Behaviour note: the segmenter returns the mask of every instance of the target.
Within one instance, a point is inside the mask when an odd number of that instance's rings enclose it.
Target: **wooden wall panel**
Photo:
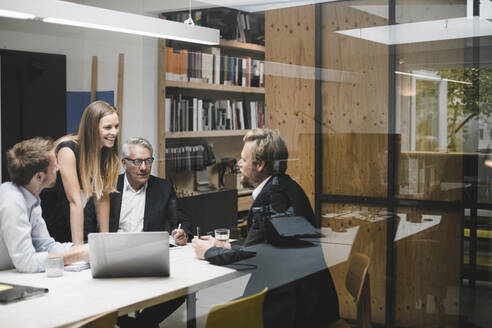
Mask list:
[[[323,193],[332,194],[385,197],[386,193],[387,160],[386,156],[387,147],[388,111],[387,107],[388,99],[388,53],[387,46],[335,33],[335,31],[362,27],[386,25],[386,19],[360,11],[351,7],[356,2],[324,3],[322,9],[322,33],[323,69],[339,71],[339,79],[327,78],[322,82],[323,154]]]
[[[322,8],[322,66],[325,71],[322,86],[323,169],[322,181],[323,193],[361,196],[386,197],[387,180],[388,64],[388,46],[341,35],[334,31],[364,27],[387,25],[386,19],[352,8],[363,3],[359,1],[324,3]],[[396,242],[395,271],[396,284],[395,293],[395,325],[400,326],[457,326],[456,310],[459,306],[459,284],[461,247],[460,238],[460,213],[443,211],[436,213],[411,209],[401,211],[408,211],[413,223],[422,213],[441,215],[441,221],[439,225]],[[409,132],[411,128],[409,82],[397,76],[397,108],[398,128],[401,134],[397,151],[399,155],[398,172],[399,181],[397,189],[401,197],[428,200],[459,201],[462,196],[461,186],[463,169],[462,154],[428,153],[410,153]],[[377,221],[361,220],[359,216],[349,217],[343,219],[323,218],[321,224],[340,232],[354,226],[359,226],[359,231],[353,245],[351,253],[359,251],[368,255],[372,259],[370,264],[373,322],[384,323],[386,282],[386,220]],[[397,46],[397,70],[406,72],[422,69],[433,70],[462,67],[464,61],[463,40],[444,41]],[[348,263],[343,263],[331,268],[339,296],[341,316],[355,319],[355,304],[343,285]],[[372,217],[384,209],[347,204],[323,204],[321,213],[364,212]],[[406,5],[413,5],[414,1],[401,1]],[[406,13],[401,11],[399,18],[405,18]]]
[[[444,210],[438,211],[407,209],[401,209],[397,212],[408,212],[420,219],[422,214],[437,215],[441,217],[440,224],[400,240],[395,243],[395,322],[397,326],[414,327],[458,327],[458,322],[460,296],[461,242],[462,227],[460,210]]]
[[[410,235],[395,242],[395,291],[393,300],[395,305],[395,325],[405,327],[417,327],[454,326],[458,325],[461,251],[461,213],[456,210],[446,210],[442,211],[401,208],[396,213],[407,214],[406,218],[396,218],[397,226],[405,219],[415,226],[425,223],[421,215],[436,215],[440,217],[440,223],[430,228]],[[363,206],[351,204],[323,204],[322,214],[333,213],[343,214],[343,218],[323,218],[322,225],[336,232],[344,232],[348,229],[359,226],[359,230],[353,244],[351,253],[360,252],[368,255],[371,259],[369,270],[371,277],[371,298],[373,322],[384,323],[386,284],[386,228],[385,209],[371,206]],[[340,304],[340,313],[343,318],[355,319],[356,311],[352,298],[344,286],[348,263],[342,263],[330,269],[336,286]]]
[[[327,3],[322,5],[322,68],[327,69],[341,71],[347,76],[351,76],[349,80],[342,79],[338,81],[331,79],[325,80],[322,85],[323,101],[323,125],[325,133],[345,133],[349,132],[360,133],[387,133],[388,71],[388,46],[357,38],[345,36],[335,32],[339,30],[387,25],[386,19],[353,8],[357,3],[356,1],[337,3]]]
[[[288,174],[299,183],[314,206],[314,161],[315,157],[314,140],[314,112],[315,108],[314,69],[315,60],[314,35],[315,30],[314,5],[267,11],[265,15],[265,28],[266,48],[265,52],[266,64],[266,91],[265,98],[267,114],[266,125],[271,128],[278,129],[288,148],[289,152]]]
[[[323,134],[323,144],[322,183],[323,193],[328,194],[334,194],[358,196],[386,197],[387,183],[387,134],[336,133],[331,134]]]
[[[322,225],[325,227],[330,227],[333,231],[342,232],[346,229],[359,226],[359,230],[355,239],[351,250],[351,254],[358,252],[368,255],[371,260],[369,268],[371,291],[371,304],[372,318],[373,322],[383,324],[385,319],[386,267],[386,228],[387,224],[384,215],[387,211],[383,208],[368,206],[364,206],[349,204],[331,204],[325,203],[322,207],[322,213],[339,213],[356,212],[360,214],[355,217],[347,217],[343,219],[335,218],[322,218]],[[329,269],[333,277],[339,299],[340,309],[340,314],[343,318],[356,319],[356,307],[351,296],[345,287],[345,282],[348,266],[348,262],[344,262]],[[362,220],[360,216],[365,217]]]

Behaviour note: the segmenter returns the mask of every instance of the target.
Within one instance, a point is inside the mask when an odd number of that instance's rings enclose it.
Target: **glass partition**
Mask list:
[[[370,319],[375,326],[414,327],[489,327],[492,298],[492,208],[492,35],[490,6],[487,1],[443,0],[416,1],[406,0],[251,2],[204,1],[179,4],[169,1],[105,1],[70,1],[182,23],[191,16],[195,24],[220,29],[221,39],[215,46],[83,27],[50,24],[38,19],[22,20],[0,16],[2,182],[8,180],[5,152],[18,141],[38,135],[49,135],[54,139],[76,130],[84,109],[93,99],[102,99],[118,107],[121,122],[120,141],[136,136],[148,138],[154,148],[152,174],[170,181],[182,204],[200,204],[208,210],[191,210],[193,232],[200,226],[212,233],[214,228],[242,229],[238,239],[246,237],[252,224],[253,188],[241,184],[240,162],[244,136],[254,128],[268,127],[277,130],[288,148],[287,173],[302,189],[315,215],[313,222],[323,236],[315,242],[317,263],[329,268],[336,290],[341,318],[354,324],[358,309],[346,285],[349,262],[357,252],[369,256]],[[203,324],[210,305],[244,295],[250,276],[224,286],[232,292],[216,296],[218,288],[205,291],[198,315],[198,327]],[[278,270],[268,278],[272,287],[284,283]],[[183,324],[183,316],[175,313],[170,326]],[[224,207],[221,192],[233,200]]]

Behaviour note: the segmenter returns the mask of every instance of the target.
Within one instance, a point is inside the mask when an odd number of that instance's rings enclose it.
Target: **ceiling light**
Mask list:
[[[463,81],[455,80],[451,79],[443,78],[437,75],[429,75],[412,73],[397,71],[395,71],[395,74],[401,75],[414,77],[422,79],[432,80],[439,81],[444,81],[457,83],[469,85],[472,85],[472,83]]]
[[[97,29],[153,37],[170,39],[211,45],[219,43],[219,30],[198,26],[193,26],[177,22],[146,16],[73,3],[55,0],[0,0],[0,9],[23,13],[35,16],[40,18],[45,22]]]
[[[236,9],[241,11],[252,12],[256,12],[277,9],[309,5],[313,4],[331,2],[340,0],[202,0],[199,2],[212,4],[219,7],[224,7]]]
[[[422,42],[479,37],[492,35],[492,22],[486,19],[479,17],[462,17],[456,18],[428,21],[404,24],[400,24],[365,28],[336,31],[336,33],[388,45],[404,44]]]
[[[0,9],[0,16],[5,17],[20,19],[33,19],[36,17],[33,15],[20,12],[13,11]]]

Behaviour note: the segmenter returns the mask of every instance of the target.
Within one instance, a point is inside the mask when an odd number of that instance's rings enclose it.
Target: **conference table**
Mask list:
[[[47,277],[46,273],[20,273],[14,270],[0,271],[0,282],[48,288],[49,292],[38,296],[4,305],[0,304],[0,327],[51,327],[66,326],[102,313],[117,310],[119,316],[182,296],[187,296],[187,308],[188,326],[194,326],[195,304],[194,294],[200,290],[238,277],[248,272],[241,272],[230,268],[211,265],[205,261],[197,259],[191,246],[170,248],[170,277],[96,278],[92,278],[91,271],[69,272],[65,271],[62,277],[53,278]]]
[[[196,300],[195,296],[198,291],[233,279],[248,273],[252,270],[238,271],[231,267],[217,266],[196,258],[193,248],[189,245],[170,249],[170,277],[92,278],[91,271],[69,272],[65,271],[62,277],[53,278],[47,277],[46,273],[20,273],[14,270],[0,271],[0,282],[48,288],[49,292],[45,294],[9,304],[0,304],[0,327],[50,327],[69,326],[85,319],[110,311],[117,310],[119,316],[133,312],[137,310],[183,296],[187,296],[187,327],[196,327]],[[326,264],[329,267],[347,260],[352,245],[324,240],[322,247]]]

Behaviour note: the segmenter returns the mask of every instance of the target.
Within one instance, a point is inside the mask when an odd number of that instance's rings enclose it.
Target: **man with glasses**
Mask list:
[[[171,182],[151,175],[151,168],[154,160],[152,144],[144,138],[131,138],[124,143],[121,150],[122,163],[125,173],[119,176],[117,187],[118,192],[110,194],[110,211],[109,232],[118,232],[163,231],[170,231],[177,245],[185,245],[188,239],[192,238],[189,224],[186,218],[177,207],[177,199]],[[184,302],[184,297],[145,309],[134,319],[126,316],[119,318],[118,323],[119,327],[140,326],[150,327],[156,326]],[[89,232],[97,232],[97,222],[92,198],[87,204],[84,210],[85,223],[84,230],[85,237]]]

